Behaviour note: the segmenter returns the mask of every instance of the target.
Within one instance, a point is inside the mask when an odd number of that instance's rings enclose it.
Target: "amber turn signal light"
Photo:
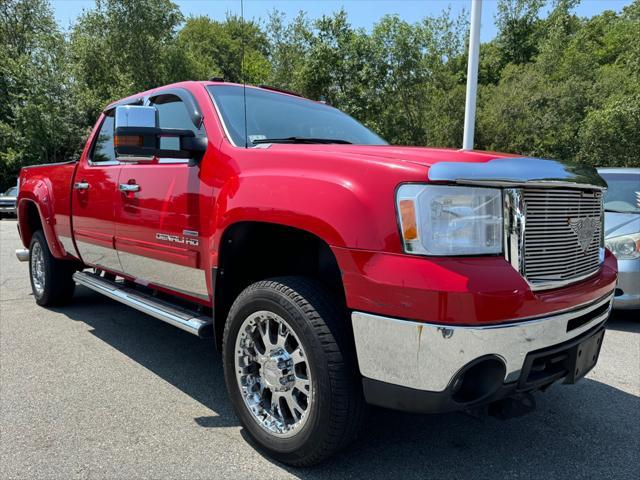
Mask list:
[[[133,147],[143,147],[143,136],[137,135],[116,135],[114,139],[115,146],[118,147],[130,146]]]
[[[417,240],[418,236],[417,232],[416,215],[414,200],[401,200],[399,203],[403,237],[405,241]]]

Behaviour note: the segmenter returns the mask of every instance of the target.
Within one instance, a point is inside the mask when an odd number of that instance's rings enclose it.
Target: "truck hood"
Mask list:
[[[333,174],[338,171],[347,171],[351,175],[362,175],[371,176],[375,169],[378,177],[387,175],[391,170],[402,171],[405,176],[399,182],[424,181],[476,185],[480,184],[509,187],[527,186],[532,187],[546,187],[551,186],[589,189],[594,188],[606,188],[606,183],[593,166],[569,163],[557,160],[528,157],[492,152],[417,147],[344,145],[274,144],[264,144],[247,150],[248,157],[264,157],[272,159],[274,164],[287,167],[293,161],[299,170],[304,164],[315,170]],[[260,149],[264,155],[256,154]]]
[[[375,164],[392,168],[403,167],[424,168],[428,169],[428,180],[435,182],[452,182],[472,184],[480,183],[506,186],[526,184],[532,186],[566,185],[577,188],[606,188],[606,183],[590,165],[572,164],[561,161],[491,152],[417,147],[341,145],[289,145],[275,144],[266,146],[274,154],[293,155],[297,158],[344,160],[370,165]]]
[[[379,145],[344,145],[340,144],[322,145],[296,145],[274,144],[270,147],[277,149],[293,149],[335,156],[359,157],[364,160],[368,158],[375,160],[387,160],[391,163],[398,161],[407,162],[428,167],[441,162],[459,162],[482,163],[498,158],[514,157],[517,155],[482,151],[465,151],[456,149],[434,148],[403,146]]]

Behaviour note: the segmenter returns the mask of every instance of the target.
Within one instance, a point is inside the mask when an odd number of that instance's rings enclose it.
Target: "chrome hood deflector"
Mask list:
[[[606,189],[607,185],[603,178],[597,173],[596,169],[590,166],[566,163],[559,161],[528,157],[513,157],[511,158],[497,158],[483,163],[465,162],[443,162],[437,163],[430,167],[428,177],[430,181],[439,182],[449,182],[461,184],[480,184],[500,186],[534,186],[588,188]]]

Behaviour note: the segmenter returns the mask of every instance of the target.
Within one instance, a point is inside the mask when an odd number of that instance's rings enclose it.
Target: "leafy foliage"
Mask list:
[[[178,7],[169,0],[96,0],[96,9],[83,13],[73,27],[68,43],[74,78],[73,84],[82,109],[87,113],[87,121],[94,119],[105,105],[113,100],[169,82],[175,58],[174,48],[176,31],[183,19]]]
[[[478,110],[478,124],[479,144],[484,148],[578,161],[596,165],[619,166],[639,166],[640,161],[638,154],[640,125],[639,116],[640,75],[637,68],[640,57],[638,42],[640,35],[640,2],[636,0],[619,14],[608,11],[590,19],[580,19],[570,12],[576,1],[560,0],[546,20],[538,20],[537,37],[537,53],[532,61],[517,65],[510,63],[504,67],[496,86],[483,85]]]
[[[64,39],[58,30],[47,4],[41,0],[22,2],[10,0],[0,5],[0,99],[0,191],[15,183],[15,175],[21,166],[55,161],[75,155],[79,148],[78,125],[82,124],[79,118],[79,110],[74,107],[73,96],[70,90],[71,77]]]
[[[205,17],[190,17],[178,33],[176,41],[177,52],[179,57],[184,56],[187,63],[182,71],[177,75],[176,79],[206,79],[216,76],[232,82],[264,83],[270,68],[266,55],[268,48],[268,44],[266,36],[257,23],[250,21],[243,22],[240,17],[228,15],[224,22],[215,21]]]
[[[411,24],[395,16],[384,16],[368,31],[352,27],[344,10],[312,20],[303,12],[290,20],[276,10],[264,22],[243,20],[231,14],[222,22],[201,16],[185,18],[171,0],[96,0],[96,6],[79,17],[66,35],[58,28],[47,0],[4,0],[0,7],[0,190],[13,183],[20,166],[76,158],[98,113],[108,102],[156,86],[183,80],[202,80],[219,75],[230,81],[272,85],[327,102],[351,114],[392,143],[456,147],[462,140],[466,70],[467,15],[453,16],[450,11]],[[578,0],[499,0],[496,39],[481,45],[476,147],[601,165],[640,166],[640,0],[633,0],[620,12],[606,11],[592,18],[578,18],[573,12]]]

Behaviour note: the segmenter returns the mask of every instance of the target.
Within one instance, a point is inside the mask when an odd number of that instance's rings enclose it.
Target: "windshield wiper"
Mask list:
[[[293,137],[279,138],[272,138],[258,139],[252,140],[252,144],[280,143],[303,144],[351,144],[352,142],[340,139],[323,138],[303,137],[291,136]]]

